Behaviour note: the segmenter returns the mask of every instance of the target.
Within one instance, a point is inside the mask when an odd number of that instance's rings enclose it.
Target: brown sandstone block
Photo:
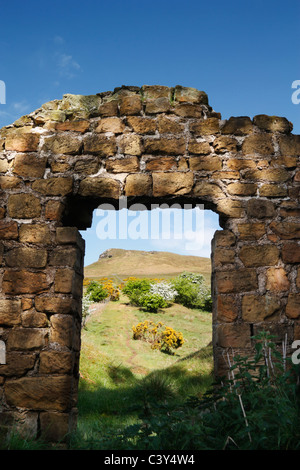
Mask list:
[[[83,249],[84,247],[84,241],[80,233],[76,227],[57,227],[56,232],[56,242],[59,244],[73,244],[77,245]]]
[[[235,297],[230,295],[218,295],[217,300],[217,321],[222,323],[223,322],[231,322],[235,321],[238,315],[238,309],[235,301]]]
[[[196,183],[193,190],[193,194],[200,197],[205,196],[209,196],[213,198],[214,199],[222,198],[226,197],[222,190],[217,184],[213,183],[209,183],[201,181]]]
[[[0,325],[5,326],[12,326],[19,325],[21,322],[21,315],[20,317],[21,309],[21,301],[19,300],[1,299],[0,302]]]
[[[120,100],[119,104],[120,112],[121,115],[134,115],[139,114],[142,110],[142,105],[141,96],[136,94],[134,95],[123,96]]]
[[[31,194],[25,193],[27,194],[23,194],[13,194],[9,196],[8,203],[8,212],[10,217],[20,219],[29,219],[39,217],[41,213],[41,204],[39,199],[35,196]]]
[[[73,293],[73,295],[79,297],[82,293],[82,278],[75,273],[73,269],[65,268],[61,268],[56,271],[55,278],[55,292],[69,294]]]
[[[8,221],[0,220],[0,239],[3,240],[8,239],[6,240],[13,239],[17,239],[18,237],[18,226],[17,222],[13,221]]]
[[[135,116],[131,116],[127,118],[127,122],[129,126],[133,129],[133,131],[138,133],[139,134],[154,134],[156,130],[157,125],[155,119],[144,117]]]
[[[271,266],[276,265],[279,259],[279,250],[276,246],[272,245],[261,245],[257,246],[243,246],[240,250],[239,257],[245,266],[246,267]]]
[[[36,355],[35,353],[24,353],[23,351],[19,352],[15,351],[8,351],[6,357],[6,365],[0,365],[0,374],[7,377],[15,377],[24,375],[29,370],[33,369],[35,363]]]
[[[272,223],[271,221],[270,227],[274,233],[275,233],[282,239],[296,239],[300,238],[300,223],[288,222],[277,222],[273,221]]]
[[[245,348],[251,346],[250,329],[248,325],[244,324],[227,323],[225,324],[218,325],[216,333],[216,340],[219,347],[227,348],[231,347],[236,348]]]
[[[157,122],[158,126],[158,130],[160,134],[180,134],[182,133],[184,129],[184,125],[173,118],[172,118],[160,115],[162,116],[159,116]]]
[[[211,149],[209,143],[207,142],[199,142],[195,139],[191,139],[188,145],[188,151],[192,154],[203,155],[207,155],[211,153]]]
[[[225,123],[221,130],[221,133],[224,134],[245,135],[250,134],[253,132],[253,127],[252,122],[250,118],[245,116],[240,116],[242,117],[230,117]]]
[[[288,297],[288,302],[286,308],[286,314],[289,318],[294,319],[299,318],[300,314],[300,294],[294,293],[290,293]]]
[[[246,292],[258,289],[258,284],[256,271],[253,269],[239,269],[232,271],[222,271],[216,272],[216,285],[218,293],[231,293]]]
[[[144,137],[144,153],[153,154],[158,153],[164,155],[164,154],[173,155],[183,155],[185,152],[185,139],[182,137],[169,138],[167,137],[156,138],[152,138]]]
[[[236,242],[236,238],[233,232],[232,232],[228,230],[217,230],[214,235],[214,237],[213,241],[215,246],[220,247],[228,247],[233,246]]]
[[[48,330],[39,328],[12,328],[9,333],[7,344],[7,348],[9,351],[16,350],[31,350],[43,348],[47,343]]]
[[[192,188],[193,184],[193,175],[191,172],[183,173],[161,173],[157,172],[152,174],[153,182],[153,196],[179,195],[186,194],[190,192]]]
[[[70,131],[82,133],[86,132],[89,128],[90,124],[90,122],[91,121],[82,119],[82,120],[60,122],[56,122],[51,125],[53,126],[46,125],[47,128],[51,127],[55,130],[62,131]]]
[[[284,135],[279,137],[279,144],[280,150],[282,155],[291,156],[299,156],[300,154],[300,135],[294,135],[290,134],[292,135]]]
[[[122,136],[119,143],[121,153],[126,154],[138,156],[141,155],[143,147],[142,146],[142,141],[140,136],[133,134],[126,134]]]
[[[231,158],[227,160],[227,167],[232,170],[238,170],[251,169],[255,169],[256,167],[256,162],[252,160],[248,159],[243,159]]]
[[[98,112],[100,116],[104,117],[117,116],[118,114],[118,101],[116,100],[110,100],[99,105]]]
[[[149,171],[166,171],[174,169],[178,168],[177,167],[177,162],[176,157],[154,157],[152,158],[146,162],[146,170]]]
[[[25,153],[23,154],[17,154],[14,160],[14,167],[13,172],[18,175],[26,177],[31,177],[42,178],[44,174],[46,166],[47,158],[41,157],[36,154]]]
[[[274,182],[275,183],[283,183],[291,179],[291,175],[290,174],[287,170],[279,168],[273,168],[275,169],[261,170],[250,170],[245,172],[244,178],[249,180],[256,181],[265,181],[270,183]]]
[[[171,104],[169,98],[165,97],[159,97],[159,98],[148,100],[146,102],[145,113],[147,114],[151,114],[164,113],[169,111],[171,107]]]
[[[21,243],[43,244],[47,245],[51,243],[50,231],[48,226],[45,224],[21,224],[19,231],[19,239]]]
[[[68,298],[53,296],[49,297],[37,296],[35,299],[35,307],[38,312],[53,314],[72,314],[74,310],[74,306],[73,303],[72,298]]]
[[[40,354],[40,366],[39,370],[40,374],[71,374],[72,372],[73,361],[72,358],[72,353],[67,351],[57,351],[49,350],[47,351],[42,351]]]
[[[6,381],[5,386],[5,394],[7,402],[10,406],[13,406],[35,410],[52,410],[65,411],[70,407],[72,394],[72,378],[69,376],[43,377],[25,377]]]
[[[23,268],[21,267],[41,268],[45,267],[47,263],[47,251],[43,249],[39,249],[28,247],[20,247],[18,248],[14,248],[8,251],[5,256],[5,259],[7,266],[14,267],[18,267]]]
[[[262,199],[250,199],[247,204],[247,213],[248,217],[253,218],[263,219],[264,218],[271,218],[275,216],[275,209],[274,205],[271,201]]]
[[[100,120],[97,127],[96,126],[95,132],[103,133],[107,132],[111,132],[115,134],[118,134],[123,132],[125,128],[125,125],[121,119],[117,117],[107,117],[109,118],[104,118]]]
[[[56,314],[51,316],[50,321],[51,321],[50,338],[50,343],[57,343],[62,346],[64,346],[71,349],[73,345],[74,327],[74,321],[73,317],[69,315]]]
[[[18,177],[5,175],[6,176],[0,176],[0,189],[6,190],[8,189],[12,189],[20,187],[22,184],[22,180],[19,178]]]
[[[291,132],[293,126],[292,125],[286,118],[282,117],[274,116],[270,116],[262,114],[263,115],[258,115],[254,116],[253,121],[254,125],[258,126],[261,129],[265,131],[285,133],[287,133]]]
[[[32,183],[32,189],[44,195],[51,196],[65,196],[72,192],[73,184],[73,178],[69,177],[51,177],[53,178],[43,179],[37,180]]]
[[[287,195],[287,189],[284,187],[277,184],[263,184],[259,189],[259,195],[262,197],[286,197]]]
[[[266,229],[264,224],[260,223],[245,223],[241,224],[238,224],[238,230],[240,235],[240,239],[245,240],[257,240],[261,238],[266,233]]]
[[[284,268],[278,267],[280,268],[276,268],[272,267],[267,270],[267,276],[266,289],[272,291],[279,291],[277,292],[289,290],[290,284],[290,283],[287,277],[287,274]]]
[[[280,312],[281,308],[279,299],[273,296],[267,295],[244,295],[242,301],[242,314],[243,320],[252,323],[259,322],[267,320],[270,321],[271,317],[274,321],[274,316],[277,318]]]
[[[80,182],[79,191],[78,190],[79,195],[83,196],[98,197],[102,197],[113,198],[118,199],[120,195],[121,190],[120,189],[120,185],[119,181],[117,181],[111,178],[99,176],[92,178],[90,177],[86,178]]]
[[[32,272],[23,269],[16,271],[5,271],[3,279],[2,287],[4,294],[30,294],[46,292],[48,291],[49,287],[46,274],[43,272]]]
[[[178,102],[186,102],[193,103],[204,104],[208,105],[208,97],[206,93],[204,92],[191,87],[185,87],[177,85],[174,90],[174,100]]]
[[[219,121],[216,117],[212,117],[200,121],[194,122],[190,124],[190,132],[196,136],[209,135],[214,135],[218,133],[219,133],[220,129],[219,128]]]
[[[216,248],[213,253],[213,262],[215,266],[221,266],[225,264],[230,264],[234,263],[235,259],[235,251],[231,249],[224,249],[224,247],[219,247],[221,248]]]
[[[222,161],[219,157],[215,156],[205,156],[203,157],[189,157],[189,161],[190,169],[194,171],[212,171],[221,170],[222,168]]]
[[[50,253],[49,258],[49,266],[56,266],[60,267],[61,266],[75,268],[81,268],[81,262],[82,254],[78,248],[72,247],[57,247]]]
[[[55,154],[75,154],[79,153],[81,145],[81,141],[77,136],[72,136],[68,134],[67,139],[64,135],[59,134],[45,138],[45,140],[42,149],[43,151],[47,152],[49,151]]]
[[[5,149],[8,150],[22,152],[33,152],[37,150],[39,143],[39,134],[32,132],[32,126],[25,126],[20,128],[15,128],[9,129],[6,135],[5,145]]]
[[[151,175],[143,174],[132,174],[127,176],[125,186],[125,195],[128,196],[134,196],[151,195],[152,191],[152,179]]]
[[[87,158],[76,160],[74,168],[74,172],[81,175],[92,175],[97,173],[99,169],[99,163],[96,156],[92,159]]]
[[[250,155],[254,154],[265,155],[272,155],[274,152],[274,150],[271,136],[267,134],[252,134],[245,139],[242,145],[242,151],[244,155]]]
[[[198,119],[203,118],[203,110],[201,105],[185,102],[181,102],[183,103],[176,103],[174,107],[174,112],[177,116],[191,118],[196,118]]]
[[[0,160],[0,172],[2,173],[6,173],[9,167],[9,164],[7,160],[2,158]]]
[[[284,243],[282,249],[282,259],[284,263],[294,264],[296,263],[300,263],[300,245],[296,243]]]
[[[21,315],[21,319],[22,327],[27,328],[46,328],[48,325],[48,321],[47,316],[46,314],[32,311],[33,312],[23,312]]]
[[[227,186],[227,191],[228,191],[230,195],[247,196],[252,196],[256,194],[257,190],[257,186],[256,184],[248,183],[232,183]]]
[[[76,428],[77,415],[74,411],[70,417],[69,413],[49,412],[41,412],[40,416],[41,438],[48,442],[56,442],[63,443],[68,439],[68,435]]]
[[[138,172],[139,170],[139,159],[136,157],[125,157],[125,158],[110,160],[106,160],[106,170],[111,173],[131,173]]]
[[[219,213],[227,217],[238,218],[243,217],[245,212],[244,207],[241,201],[237,200],[234,200],[224,199],[219,201],[218,200],[217,207],[218,213]]]
[[[104,157],[111,156],[115,155],[117,152],[117,148],[115,136],[108,136],[100,134],[90,134],[85,136],[83,141],[84,143],[84,152],[89,153],[96,154]]]
[[[236,152],[237,150],[237,140],[233,138],[226,136],[221,136],[216,138],[213,142],[213,146],[215,150],[216,153],[232,152]]]
[[[153,100],[159,98],[166,98],[170,100],[172,91],[170,87],[163,86],[159,85],[143,85],[141,89],[142,94],[145,100]]]

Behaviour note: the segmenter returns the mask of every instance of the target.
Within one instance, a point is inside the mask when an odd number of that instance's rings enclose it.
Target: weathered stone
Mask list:
[[[12,326],[19,325],[21,322],[21,315],[20,317],[21,309],[21,301],[19,300],[1,299],[0,302],[0,325],[5,326]]]
[[[224,271],[216,272],[216,284],[218,293],[231,293],[246,292],[258,289],[258,284],[256,271],[253,269],[238,269],[234,271]]]
[[[254,154],[265,155],[272,155],[274,152],[274,150],[271,136],[267,134],[252,134],[245,139],[242,145],[242,151],[244,155],[250,155]]]
[[[300,263],[300,245],[296,243],[284,243],[282,249],[282,259],[284,263],[292,264],[299,263]]]
[[[9,164],[7,160],[2,158],[0,160],[0,173],[6,173],[7,169],[8,171],[9,165]]]
[[[173,155],[183,155],[185,152],[185,139],[182,137],[169,138],[167,137],[156,138],[152,138],[144,137],[144,153],[153,154],[158,153],[164,155],[164,154]]]
[[[237,150],[237,140],[233,138],[225,136],[218,136],[213,142],[213,146],[215,150],[216,153],[232,152],[236,152]]]
[[[238,224],[238,226],[239,236],[241,240],[257,240],[264,236],[266,232],[265,225],[261,223],[245,223],[241,224]]]
[[[139,161],[137,157],[126,157],[124,158],[111,160],[107,160],[106,163],[106,170],[110,173],[130,173],[139,171]]]
[[[190,132],[196,136],[209,135],[218,133],[220,129],[219,128],[219,121],[216,117],[211,117],[204,120],[193,122],[190,125]]]
[[[57,227],[56,232],[56,242],[59,244],[73,244],[77,245],[82,248],[83,251],[84,247],[84,241],[80,233],[76,227]]]
[[[245,266],[246,267],[269,266],[276,265],[279,259],[279,251],[277,247],[273,245],[261,245],[257,246],[242,246],[239,253],[239,257]]]
[[[245,172],[244,178],[249,180],[256,181],[266,181],[272,183],[272,182],[277,183],[283,183],[289,180],[291,177],[288,171],[284,169],[274,168],[275,169],[263,170],[250,170]]]
[[[25,377],[14,380],[5,381],[5,394],[8,405],[35,410],[52,410],[65,411],[70,407],[72,392],[72,380],[71,376],[35,377]]]
[[[54,161],[52,162],[51,163],[51,169],[52,173],[64,173],[70,169],[71,167],[70,163],[58,161]]]
[[[198,142],[198,141],[194,139],[194,140],[191,139],[188,145],[188,149],[191,154],[203,155],[207,155],[211,153],[211,149],[209,143],[204,141],[205,142],[202,141]]]
[[[240,175],[238,171],[229,171],[223,170],[225,171],[217,171],[212,174],[212,178],[215,179],[225,180],[227,179],[231,180],[235,180],[240,178]]]
[[[184,103],[179,103],[174,106],[174,112],[177,116],[191,118],[196,118],[198,119],[203,118],[203,110],[201,105],[198,105],[186,102],[187,103],[183,102]]]
[[[64,211],[65,207],[63,203],[59,201],[55,200],[51,200],[47,202],[45,209],[45,218],[49,220],[58,221],[60,221]]]
[[[78,137],[74,136],[68,135],[68,138],[60,134],[59,134],[45,138],[42,150],[46,152],[51,152],[55,154],[78,154],[81,146],[81,141]]]
[[[13,194],[9,196],[8,205],[8,210],[10,217],[20,219],[29,219],[39,217],[41,213],[41,204],[39,199],[33,195],[28,193],[24,194],[20,193],[18,194]]]
[[[228,348],[232,347],[233,348],[246,348],[251,346],[250,329],[248,325],[244,324],[228,323],[218,325],[216,333],[216,339],[218,347]]]
[[[49,283],[48,283],[46,274],[42,272],[33,272],[27,271],[22,269],[17,271],[6,271],[4,274],[2,286],[3,292],[6,294],[29,294],[47,292],[49,288]]]
[[[117,116],[118,114],[118,101],[116,100],[111,100],[101,104],[100,105],[98,109],[98,114],[103,117]]]
[[[120,152],[124,154],[134,155],[137,156],[141,155],[142,151],[142,143],[141,139],[142,138],[137,135],[133,134],[126,134],[122,136],[122,137],[119,144],[120,146]]]
[[[219,201],[218,200],[217,208],[218,212],[226,217],[239,218],[243,216],[245,212],[243,205],[240,200],[234,200],[224,199]]]
[[[193,175],[191,172],[183,173],[161,173],[157,172],[152,174],[153,182],[153,196],[178,195],[186,194],[191,191],[193,184]]]
[[[226,264],[230,264],[234,263],[235,259],[235,251],[231,249],[226,249],[222,248],[216,248],[214,251],[213,258],[215,267],[216,266],[221,266]]]
[[[287,189],[284,187],[280,186],[276,184],[263,184],[259,189],[259,195],[262,197],[283,197],[287,196]]]
[[[0,365],[0,374],[7,377],[14,377],[23,375],[34,367],[36,356],[33,352],[28,353],[13,351],[9,351],[6,355],[6,365]]]
[[[46,166],[47,159],[43,157],[38,156],[35,154],[26,153],[24,154],[17,154],[14,160],[14,167],[13,172],[18,175],[28,177],[42,178],[44,174]]]
[[[117,151],[117,147],[116,143],[115,136],[108,136],[100,134],[87,134],[84,138],[84,151],[88,153],[96,154],[104,157],[116,155]]]
[[[274,233],[275,233],[282,239],[296,239],[300,238],[300,223],[288,222],[277,222],[273,221],[272,223],[271,221],[270,227]]]
[[[131,116],[126,119],[128,124],[134,131],[140,134],[146,134],[150,135],[155,133],[157,125],[155,119],[148,118],[146,117]]]
[[[94,157],[93,159],[86,158],[77,160],[74,167],[74,172],[81,175],[92,175],[97,173],[99,169],[99,164],[98,159]]]
[[[55,292],[69,294],[73,293],[74,297],[79,297],[82,293],[82,278],[75,273],[73,269],[65,268],[61,268],[56,271],[55,278]]]
[[[253,121],[254,125],[258,126],[261,129],[265,131],[276,132],[287,133],[291,132],[291,131],[293,127],[292,125],[286,118],[282,117],[274,116],[270,116],[262,114],[263,115],[260,115],[254,116]]]
[[[288,297],[288,302],[286,308],[286,315],[290,318],[295,319],[300,317],[300,294],[294,293],[290,293]]]
[[[171,104],[169,98],[165,97],[161,97],[147,101],[146,102],[145,113],[147,114],[151,114],[164,113],[169,111],[171,107]]]
[[[122,97],[119,103],[120,109],[120,114],[123,115],[134,115],[139,114],[142,110],[142,105],[141,96],[139,95],[132,95],[130,96],[126,96]]]
[[[49,350],[47,351],[42,351],[40,354],[40,365],[39,372],[42,374],[71,374],[72,372],[73,361],[72,360],[72,353],[67,351],[55,351]]]
[[[73,305],[72,298],[64,297],[55,297],[53,296],[49,297],[37,296],[35,299],[35,307],[38,312],[48,313],[52,314],[56,313],[57,314],[72,314],[74,309]]]
[[[214,245],[218,247],[228,247],[232,246],[236,243],[236,239],[235,234],[228,230],[217,230],[214,235]]]
[[[280,267],[276,268],[272,267],[267,270],[267,276],[266,289],[272,291],[285,291],[289,289],[290,285],[285,269]]]
[[[158,125],[158,130],[160,134],[180,134],[183,132],[184,128],[184,124],[181,123],[177,120],[173,118],[168,117],[164,115],[160,115],[162,116],[159,116],[157,121]]]
[[[267,295],[258,295],[244,295],[242,301],[242,316],[244,321],[252,323],[264,321],[270,321],[271,317],[274,319],[274,316],[278,316],[281,308],[279,299],[273,296]]]
[[[227,160],[227,167],[232,170],[239,170],[250,169],[254,169],[256,168],[256,164],[255,161],[249,159],[245,159],[229,158],[231,159]]]
[[[68,315],[54,314],[56,315],[51,315],[50,322],[51,320],[50,339],[50,343],[57,343],[62,346],[64,346],[68,348],[72,348],[74,329],[74,321],[72,316]]]
[[[256,184],[248,183],[232,183],[227,186],[227,190],[229,194],[233,195],[244,196],[252,196],[256,194],[257,190],[257,186]]]
[[[47,262],[47,251],[43,249],[32,248],[28,247],[20,247],[18,248],[14,248],[8,251],[5,256],[5,259],[7,266],[14,267],[22,267],[41,268],[45,267]]]
[[[151,175],[145,174],[132,174],[127,176],[125,186],[125,195],[128,196],[136,196],[151,195],[152,191],[152,179]]]
[[[300,154],[300,135],[284,135],[279,137],[279,144],[280,150],[282,155],[291,156],[299,156]]]
[[[90,122],[91,121],[82,119],[82,120],[69,121],[61,122],[56,122],[46,125],[46,128],[61,131],[69,131],[82,133],[86,132],[89,128],[90,124]]]
[[[177,169],[177,162],[176,157],[154,157],[152,158],[146,162],[146,170],[149,171],[165,171]]]
[[[224,134],[244,135],[251,134],[253,131],[253,127],[251,119],[248,117],[240,116],[242,117],[230,117],[225,123],[221,129],[221,133]]]
[[[196,183],[193,190],[193,194],[196,196],[201,197],[208,196],[213,198],[214,199],[223,198],[226,196],[225,195],[220,187],[216,184],[212,183],[208,183],[200,181]]]
[[[26,328],[44,328],[48,326],[48,322],[47,315],[43,313],[33,311],[31,312],[23,312],[21,315],[21,322],[23,327]]]
[[[177,85],[174,90],[174,100],[178,102],[186,102],[200,104],[204,104],[208,105],[208,97],[206,93],[190,87],[185,87]]]
[[[212,171],[221,170],[222,166],[222,161],[219,157],[213,156],[208,156],[210,157],[204,156],[206,157],[190,157],[189,160],[190,169],[194,171],[202,171],[200,170],[208,171]]]
[[[123,132],[125,128],[125,124],[124,123],[120,118],[116,117],[107,117],[109,118],[104,118],[100,120],[97,127],[96,126],[95,132],[103,133],[107,132],[111,132],[115,134],[118,134]]]
[[[18,237],[18,226],[17,222],[13,221],[8,221],[0,220],[0,238],[1,240],[10,239],[17,239]]]
[[[270,218],[274,217],[275,213],[275,211],[274,204],[270,201],[262,199],[251,199],[248,201],[247,208],[247,213],[248,217],[252,218],[256,218],[260,219],[265,218]]]
[[[7,189],[12,189],[20,187],[22,184],[22,180],[19,178],[14,176],[10,176],[4,175],[6,176],[0,176],[0,189],[6,190]]]
[[[50,253],[49,258],[49,266],[60,266],[76,268],[80,267],[81,256],[80,252],[77,248],[73,247],[57,247]]]
[[[142,96],[143,96],[145,100],[155,100],[155,99],[164,97],[170,100],[171,98],[171,92],[172,92],[171,88],[165,86],[155,85],[145,85],[141,87]]]
[[[224,322],[231,322],[235,321],[238,315],[238,308],[235,301],[235,297],[230,295],[218,295],[217,300],[217,321],[221,323]]]
[[[73,184],[73,179],[69,177],[51,177],[53,178],[43,179],[37,180],[32,183],[32,189],[44,195],[53,196],[65,196],[72,192]]]
[[[47,245],[51,243],[50,231],[48,226],[45,224],[21,224],[19,231],[19,238],[21,243],[25,243],[42,244]]]
[[[33,132],[32,126],[25,126],[20,128],[15,128],[9,129],[6,135],[5,146],[6,150],[22,152],[33,152],[37,150],[39,143],[39,134]]]
[[[36,328],[14,328],[9,332],[7,344],[7,348],[9,351],[14,350],[31,350],[43,348],[46,345],[48,332],[46,329]]]
[[[47,412],[43,412],[40,414],[40,418],[41,438],[49,442],[55,442],[64,443],[68,438],[70,432],[75,431],[77,419],[77,414],[72,409],[71,417],[69,413]]]
[[[78,192],[80,196],[101,197],[113,198],[117,199],[120,195],[120,183],[112,178],[99,176],[94,178],[90,177],[85,179],[81,181]]]

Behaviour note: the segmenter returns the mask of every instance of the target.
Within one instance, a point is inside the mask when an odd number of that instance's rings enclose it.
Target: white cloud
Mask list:
[[[68,55],[64,53],[59,53],[55,56],[57,56],[57,66],[60,74],[65,77],[69,78],[73,78],[74,77],[76,72],[78,72],[81,68],[79,64],[73,59],[72,55]]]

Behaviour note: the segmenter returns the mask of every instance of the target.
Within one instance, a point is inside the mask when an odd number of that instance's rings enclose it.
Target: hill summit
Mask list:
[[[210,258],[204,258],[196,256],[190,256],[177,254],[169,252],[154,251],[129,250],[112,248],[100,253],[98,261],[85,267],[84,272],[85,278],[96,278],[112,276],[119,276],[126,277],[130,276],[145,277],[171,277],[179,274],[185,271],[195,272],[203,274],[208,281],[210,279],[211,269],[211,263]]]

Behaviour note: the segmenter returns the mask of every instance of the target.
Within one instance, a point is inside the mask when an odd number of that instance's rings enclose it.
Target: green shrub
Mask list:
[[[109,294],[102,284],[101,284],[96,281],[92,281],[88,284],[86,293],[89,295],[89,299],[93,302],[100,302],[106,298],[107,298]]]
[[[139,300],[142,294],[148,293],[150,290],[151,284],[150,280],[146,279],[133,279],[135,280],[130,280],[126,282],[125,286],[122,288],[123,293],[127,295],[129,299],[131,304],[138,306],[140,306],[140,300]]]
[[[138,299],[138,305],[141,307],[145,308],[145,310],[149,312],[156,313],[160,308],[164,308],[168,307],[168,303],[161,295],[152,293],[148,292],[150,293],[145,293],[140,295]]]
[[[210,289],[205,285],[203,276],[199,274],[185,272],[178,276],[172,280],[172,284],[177,293],[175,297],[175,302],[183,305],[188,308],[196,308],[211,311],[212,303]]]

